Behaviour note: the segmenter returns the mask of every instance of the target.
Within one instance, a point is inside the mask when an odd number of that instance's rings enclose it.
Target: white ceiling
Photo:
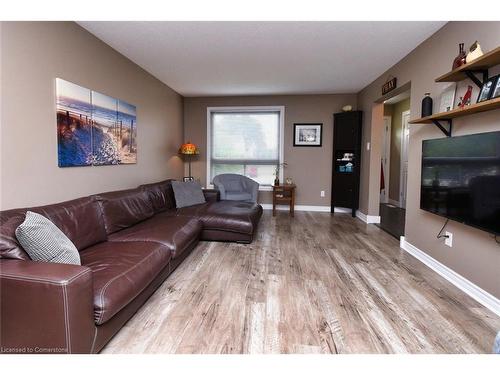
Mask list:
[[[255,22],[111,22],[77,22],[82,26],[182,95],[187,96],[240,95],[338,93],[356,93],[401,59],[445,24],[445,22]]]

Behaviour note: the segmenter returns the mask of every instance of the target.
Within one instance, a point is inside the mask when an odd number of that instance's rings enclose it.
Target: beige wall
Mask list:
[[[381,87],[387,76],[391,75],[397,78],[400,85],[411,82],[411,119],[420,117],[421,100],[426,92],[430,92],[434,100],[434,111],[438,108],[440,92],[446,84],[435,83],[433,79],[449,70],[458,50],[458,43],[463,42],[469,47],[477,38],[486,52],[500,46],[500,22],[450,22],[358,94],[358,107],[365,112],[364,133],[364,142],[372,142],[371,152],[364,151],[362,163],[363,180],[361,190],[362,212],[378,216],[380,167],[380,149],[381,127],[370,123],[373,104],[381,95]],[[443,218],[420,210],[419,205],[421,162],[421,140],[444,137],[442,133],[432,125],[411,125],[410,130],[409,163],[405,238],[412,244],[497,297],[500,297],[499,267],[500,263],[500,247],[489,233],[452,221],[448,225],[447,230],[453,233],[453,248],[445,246],[443,239],[436,239],[436,235],[444,222]],[[454,135],[460,135],[490,131],[500,130],[500,111],[496,111],[473,115],[455,120],[453,126]],[[498,74],[498,67],[489,72]],[[474,88],[474,100],[477,96],[478,90]],[[372,164],[379,168],[370,168]]]
[[[389,187],[389,198],[396,201],[399,201],[400,178],[401,156],[401,145],[402,123],[402,113],[410,109],[410,99],[408,98],[392,105],[385,105],[384,112],[384,116],[391,115],[391,130],[390,153],[390,170],[389,181],[386,181]]]
[[[142,183],[166,178],[182,176],[182,161],[175,155],[182,139],[182,97],[133,63],[74,23],[70,22],[2,22],[1,27],[1,116],[1,209],[50,203],[110,190],[134,187]],[[137,106],[138,130],[137,142],[138,146],[137,165],[66,168],[59,168],[57,162],[57,145],[55,99],[55,77],[61,78],[126,101]]]
[[[297,95],[275,96],[231,97],[215,97],[185,98],[184,107],[185,139],[193,142],[199,146],[201,150],[197,161],[193,162],[193,176],[200,178],[203,184],[206,184],[206,163],[207,107],[216,106],[285,106],[284,160],[289,164],[285,171],[285,177],[291,177],[297,185],[296,204],[305,205],[330,206],[333,134],[333,113],[341,111],[342,106],[349,104],[356,106],[356,94],[351,95]],[[301,122],[314,122],[323,123],[323,130],[322,147],[293,147],[293,124]],[[271,194],[262,191],[258,200],[263,203],[271,203]],[[325,198],[320,197],[320,190],[325,190]]]

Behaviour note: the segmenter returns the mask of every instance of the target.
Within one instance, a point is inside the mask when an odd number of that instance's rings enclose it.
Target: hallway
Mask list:
[[[404,236],[405,226],[405,216],[406,210],[402,208],[395,206],[391,204],[381,203],[379,209],[381,221],[378,226],[382,229],[398,239],[402,236]]]

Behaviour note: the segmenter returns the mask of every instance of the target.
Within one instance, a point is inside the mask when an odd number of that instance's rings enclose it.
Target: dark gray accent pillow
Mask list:
[[[27,210],[24,222],[16,228],[15,234],[19,242],[32,260],[37,261],[82,265],[77,248],[61,230],[47,218],[39,214]]]
[[[179,208],[205,203],[206,202],[201,186],[198,182],[192,181],[182,182],[176,181],[172,181],[172,186],[174,193],[176,203],[176,207]]]

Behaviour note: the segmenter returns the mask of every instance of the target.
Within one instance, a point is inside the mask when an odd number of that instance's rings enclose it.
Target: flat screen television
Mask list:
[[[433,213],[486,231],[500,236],[500,131],[422,141],[422,164],[420,208]]]

